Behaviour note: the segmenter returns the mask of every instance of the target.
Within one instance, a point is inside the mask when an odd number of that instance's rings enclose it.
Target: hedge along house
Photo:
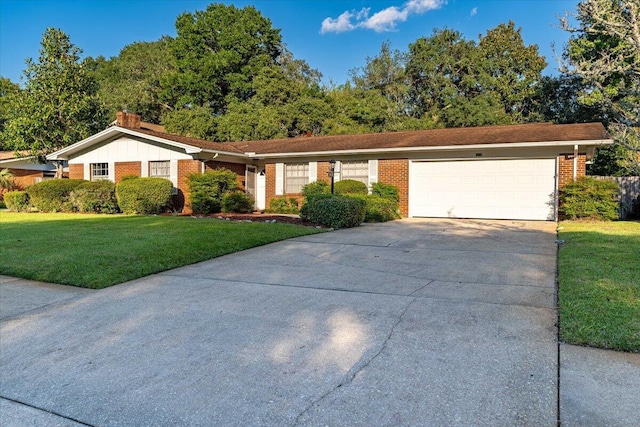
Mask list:
[[[369,185],[378,182],[395,185],[399,189],[401,215],[411,217],[436,217],[547,220],[557,220],[557,197],[559,188],[585,174],[586,163],[592,156],[596,147],[613,143],[601,123],[556,125],[550,123],[424,130],[370,134],[328,136],[220,143],[179,136],[144,128],[138,115],[119,112],[115,125],[97,134],[48,156],[48,160],[68,160],[70,177],[90,180],[109,179],[117,183],[126,175],[163,177],[171,180],[176,191],[177,203],[189,211],[187,178],[189,174],[223,167],[238,173],[241,187],[255,198],[257,209],[264,209],[274,197],[300,198],[301,186],[317,180],[329,181],[329,160],[336,160],[335,180],[356,179]]]

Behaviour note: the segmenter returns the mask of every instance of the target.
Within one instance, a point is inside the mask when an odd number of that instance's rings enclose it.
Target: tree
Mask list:
[[[486,61],[474,42],[465,40],[459,32],[447,29],[436,30],[430,38],[421,38],[409,45],[409,55],[407,65],[407,73],[411,87],[410,96],[414,116],[419,117],[425,116],[446,127],[476,126],[494,124],[512,123],[512,118],[505,111],[497,92],[484,90],[481,81],[482,74],[486,72]]]
[[[206,10],[183,14],[178,17],[176,23],[177,36],[171,43],[171,49],[175,58],[176,69],[162,79],[162,100],[174,108],[179,108],[199,106],[209,108],[214,115],[222,114],[231,100],[246,101],[253,96],[252,81],[264,66],[274,65],[282,52],[280,30],[272,28],[271,21],[263,16],[253,7],[238,9],[232,5],[210,4]]]
[[[568,16],[561,19],[562,28],[572,34],[564,53],[561,71],[570,76],[580,76],[585,84],[579,99],[585,105],[601,107],[604,112],[603,120],[616,143],[635,152],[640,152],[640,3],[636,0],[586,0],[578,4],[577,14],[572,15],[578,20],[578,27],[572,25]],[[630,154],[631,168],[640,174],[640,164],[637,154]]]
[[[107,60],[100,56],[92,61],[92,73],[99,84],[98,96],[106,107],[110,117],[115,117],[115,112],[127,110],[140,114],[144,121],[155,123],[160,123],[162,115],[170,110],[170,106],[160,100],[161,87],[160,82],[164,77],[175,69],[173,54],[170,48],[171,38],[164,37],[154,42],[139,42],[131,44],[122,49],[117,57],[113,57]]]
[[[515,30],[515,23],[511,21],[507,24],[500,24],[495,28],[487,31],[485,36],[480,35],[478,47],[482,58],[484,59],[483,66],[479,79],[484,91],[492,91],[497,93],[504,108],[505,113],[512,117],[514,122],[538,121],[539,117],[536,113],[534,101],[538,86],[542,78],[541,72],[547,65],[545,58],[539,55],[537,45],[525,46],[521,36],[521,29]]]
[[[10,150],[11,148],[9,141],[4,141],[4,130],[5,124],[9,117],[12,108],[15,101],[15,97],[19,95],[20,89],[19,85],[12,82],[8,78],[0,77],[0,150]]]
[[[98,87],[84,63],[80,62],[80,49],[72,44],[68,36],[59,29],[48,28],[42,38],[39,61],[35,62],[30,58],[26,60],[27,67],[24,72],[25,87],[15,99],[15,103],[8,113],[8,119],[5,125],[3,139],[9,143],[14,150],[26,150],[42,161],[46,155],[83,139],[103,129],[107,123],[107,117],[97,97]]]

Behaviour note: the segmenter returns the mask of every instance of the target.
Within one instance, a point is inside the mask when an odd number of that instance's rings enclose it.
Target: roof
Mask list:
[[[563,124],[542,123],[527,124],[422,130],[365,134],[340,135],[251,141],[227,142],[215,142],[148,129],[113,126],[83,140],[47,156],[49,160],[65,160],[74,154],[86,149],[97,143],[108,141],[123,135],[145,138],[182,149],[190,155],[204,152],[217,153],[244,158],[316,155],[329,155],[341,153],[372,153],[388,151],[408,151],[461,149],[483,145],[493,147],[561,146],[611,144],[612,141],[601,123]]]
[[[257,155],[264,154],[326,152],[336,152],[350,150],[367,150],[459,146],[516,143],[598,141],[610,139],[602,123],[565,124],[535,123],[528,124],[422,130],[368,134],[343,135],[266,140],[267,141],[247,141],[226,143],[243,152],[253,152]]]

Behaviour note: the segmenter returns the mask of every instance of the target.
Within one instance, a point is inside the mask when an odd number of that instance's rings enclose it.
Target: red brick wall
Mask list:
[[[558,158],[558,188],[561,188],[565,185],[573,181],[573,163],[574,165],[573,153],[566,154],[561,154]],[[581,153],[578,155],[577,168],[577,177],[586,176],[586,154]]]
[[[317,165],[317,180],[320,181],[324,181],[328,183],[330,183],[330,177],[328,176],[329,168],[330,166],[328,161],[326,162],[318,162]]]
[[[408,217],[408,195],[409,173],[409,163],[408,159],[382,159],[378,161],[378,181],[382,183],[396,186],[398,188],[400,201],[400,212],[403,217]]]
[[[266,208],[268,209],[270,205],[271,200],[275,197],[281,197],[275,195],[275,183],[276,171],[275,164],[271,163],[265,165],[265,191],[266,195],[265,200]]]
[[[237,178],[238,184],[241,190],[245,191],[246,179],[246,164],[241,164],[228,162],[212,161],[207,161],[205,164],[205,170],[227,169],[237,174]]]
[[[35,179],[39,177],[43,177],[44,175],[42,171],[33,170],[17,169],[9,169],[9,171],[13,176],[13,182],[18,186],[23,189],[35,183]]]
[[[123,176],[134,175],[140,178],[141,174],[141,162],[115,162],[114,169],[115,182],[116,184],[122,181]]]
[[[190,213],[192,212],[189,201],[189,189],[187,179],[188,176],[194,173],[200,173],[202,170],[201,162],[197,160],[178,160],[178,194],[174,198],[174,208],[178,210],[182,210],[183,213]]]
[[[84,165],[82,164],[69,164],[69,178],[72,179],[84,179]]]

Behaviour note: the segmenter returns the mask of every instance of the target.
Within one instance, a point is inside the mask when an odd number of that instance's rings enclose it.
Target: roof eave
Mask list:
[[[481,148],[486,149],[499,149],[545,147],[551,147],[572,146],[576,145],[583,146],[590,146],[609,145],[613,144],[613,139],[600,139],[596,140],[555,141],[541,142],[522,142],[512,143],[455,145],[437,146],[402,147],[386,148],[337,150],[305,152],[270,153],[266,154],[261,153],[257,153],[253,156],[261,159],[291,157],[317,156],[336,155],[365,155],[381,153],[416,152],[445,151],[456,151],[469,150]]]

